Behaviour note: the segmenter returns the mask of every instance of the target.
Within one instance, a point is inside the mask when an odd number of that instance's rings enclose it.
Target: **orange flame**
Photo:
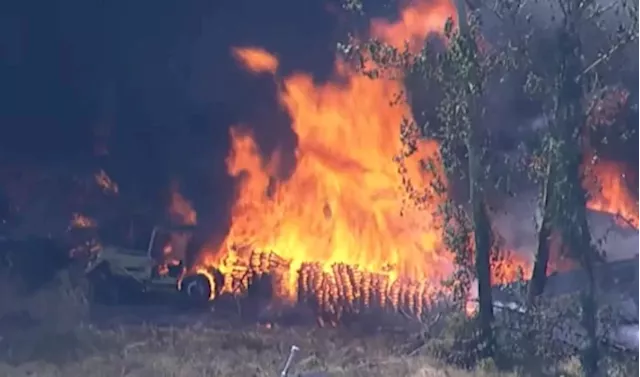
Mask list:
[[[193,208],[190,202],[182,196],[178,189],[177,184],[174,183],[171,188],[171,200],[170,204],[169,211],[173,221],[185,225],[195,225],[197,222],[197,213]]]
[[[80,228],[92,228],[96,227],[96,221],[93,219],[82,214],[78,213],[73,213],[72,218],[70,222],[69,229]]]
[[[452,19],[455,23],[457,18],[454,5],[450,2],[445,0],[435,0],[433,1],[421,1],[413,2],[412,5],[401,9],[399,17],[399,21],[393,22],[383,19],[374,19],[371,23],[371,35],[398,49],[403,49],[406,45],[411,52],[417,52],[422,48],[426,37],[433,33],[438,34],[443,32],[447,19]]]
[[[237,59],[243,62],[250,72],[257,73],[262,73],[262,72],[275,74],[280,62],[265,50],[261,48],[233,48],[232,53]]]
[[[219,250],[204,250],[199,266],[215,267],[224,275],[242,279],[248,269],[261,273],[277,268],[290,271],[277,288],[280,294],[291,299],[311,294],[336,311],[339,296],[350,302],[357,299],[366,306],[373,300],[372,292],[382,292],[376,302],[383,305],[387,299],[394,308],[403,305],[419,311],[423,304],[441,288],[441,281],[453,273],[452,257],[443,244],[441,219],[435,214],[444,199],[431,185],[438,180],[446,185],[445,177],[439,170],[438,144],[431,140],[419,140],[416,153],[407,159],[401,133],[406,131],[401,125],[413,122],[411,110],[405,103],[390,106],[396,95],[405,89],[399,81],[373,80],[357,73],[341,60],[335,62],[335,81],[318,86],[309,74],[297,73],[282,79],[278,95],[280,102],[292,119],[292,127],[298,138],[295,170],[286,181],[278,181],[276,172],[282,156],[278,150],[266,158],[261,157],[252,134],[240,125],[231,129],[232,148],[226,162],[228,172],[238,180],[238,195],[232,211],[231,229]],[[371,28],[373,35],[396,47],[402,47],[405,41],[416,47],[428,34],[441,32],[447,19],[454,15],[454,7],[446,0],[417,3],[402,10],[400,20],[394,23],[375,19]],[[250,73],[277,72],[278,57],[259,48],[233,48],[233,55]],[[417,205],[408,196],[407,184],[424,189],[427,200]],[[505,274],[516,275],[514,263],[506,263],[496,277],[501,282]],[[234,291],[232,279],[225,279],[223,291]],[[424,168],[425,160],[435,161],[436,169]]]
[[[587,164],[587,172],[585,185],[590,195],[587,205],[588,209],[609,213],[616,216],[620,221],[621,225],[638,229],[639,225],[638,199],[631,194],[626,181],[626,173],[624,167],[620,164],[611,161],[607,161],[596,159],[591,159]]]
[[[425,268],[443,271],[443,260],[436,251],[441,245],[439,232],[429,212],[407,211],[401,217],[404,192],[397,165],[392,159],[402,148],[399,127],[404,118],[410,117],[409,109],[403,106],[389,107],[390,97],[400,89],[394,82],[378,82],[353,74],[343,65],[337,65],[337,73],[346,81],[343,85],[327,84],[317,88],[309,75],[299,74],[285,79],[281,100],[293,118],[293,127],[298,137],[297,168],[287,182],[274,185],[272,162],[278,160],[277,155],[263,164],[250,134],[234,128],[232,152],[227,162],[229,172],[233,175],[245,174],[238,201],[234,209],[233,222],[228,241],[232,244],[251,245],[263,251],[275,251],[282,257],[293,261],[296,271],[303,261],[322,262],[326,268],[338,262],[361,266],[367,270],[381,272],[393,272],[415,278],[433,275],[426,273]],[[412,161],[411,172],[425,188],[434,177],[419,170],[418,161]],[[423,154],[437,159],[437,144],[425,141],[421,146]],[[438,203],[434,202],[430,209],[435,210]]]

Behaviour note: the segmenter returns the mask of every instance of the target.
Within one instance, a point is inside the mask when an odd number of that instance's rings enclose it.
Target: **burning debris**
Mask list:
[[[101,244],[96,235],[98,224],[96,220],[80,213],[73,213],[67,231],[77,238],[70,249],[69,254],[72,258],[85,258],[90,257],[98,253],[101,248]],[[90,231],[88,232],[83,232],[82,236],[78,238],[78,231]]]
[[[103,192],[107,194],[114,195],[118,194],[119,188],[117,184],[110,178],[104,170],[100,170],[94,177],[97,185],[101,188]]]
[[[253,134],[242,126],[233,127],[230,132],[232,147],[226,161],[228,173],[237,179],[237,198],[232,209],[231,227],[222,245],[205,247],[192,271],[205,276],[211,287],[212,299],[223,293],[235,295],[247,293],[252,282],[268,276],[275,296],[290,302],[306,302],[324,315],[338,319],[342,314],[376,308],[402,311],[418,316],[439,296],[450,294],[442,283],[456,270],[453,258],[443,239],[443,219],[438,213],[446,195],[435,188],[437,183],[447,188],[447,178],[440,167],[439,144],[434,140],[419,140],[415,155],[404,157],[406,146],[401,138],[403,124],[412,123],[412,110],[405,102],[395,103],[396,95],[405,91],[400,81],[368,79],[339,58],[335,61],[335,81],[318,85],[310,75],[298,72],[286,77],[278,77],[279,58],[261,47],[237,47],[231,53],[250,73],[272,75],[279,84],[278,99],[292,119],[292,127],[297,136],[296,168],[284,182],[275,180],[283,152],[276,149],[270,156],[262,157]],[[451,4],[446,2],[416,3],[404,9],[396,23],[379,20],[372,21],[371,34],[394,46],[420,46],[428,35],[441,33],[446,20],[454,14]],[[637,228],[637,200],[620,200],[623,186],[610,187],[622,182],[607,178],[601,191],[593,192],[589,208],[618,214]],[[492,265],[494,284],[511,282],[530,272],[530,256],[503,250],[504,256]],[[425,188],[424,192],[414,193],[416,187]],[[425,169],[430,162],[436,169]],[[597,171],[598,178],[607,176]]]
[[[633,197],[628,188],[626,173],[624,168],[621,164],[610,161],[606,161],[593,158],[586,165],[586,174],[585,185],[588,189],[590,196],[586,206],[591,210],[614,214],[618,220],[618,224],[627,228],[638,229],[639,226],[638,199]]]
[[[233,55],[251,73],[272,74],[281,83],[278,95],[281,103],[292,119],[292,127],[297,136],[296,168],[286,181],[274,182],[281,156],[278,150],[265,159],[259,154],[253,135],[240,125],[231,129],[232,149],[226,161],[228,173],[238,180],[237,200],[232,210],[231,230],[219,249],[204,249],[194,270],[218,271],[224,278],[218,284],[222,292],[237,292],[237,281],[269,271],[275,281],[274,295],[290,300],[314,301],[320,311],[338,315],[343,310],[356,311],[368,306],[379,306],[405,310],[418,315],[429,301],[443,290],[441,282],[454,272],[453,255],[447,250],[442,237],[444,223],[437,211],[446,199],[434,186],[437,181],[446,187],[446,177],[440,169],[439,145],[433,140],[419,140],[416,154],[405,158],[406,147],[400,137],[402,124],[412,121],[411,107],[404,103],[390,104],[404,88],[400,81],[372,80],[357,72],[341,59],[335,61],[335,81],[318,85],[310,75],[299,73],[286,77],[277,77],[278,58],[259,47],[233,48]],[[454,13],[451,3],[445,2],[418,3],[403,10],[399,21],[392,23],[376,19],[372,24],[372,34],[393,45],[403,46],[405,39],[420,45],[428,35],[441,33],[446,22]],[[526,262],[510,254],[511,262],[496,264],[497,275],[508,280],[516,279],[519,270],[526,269]],[[434,171],[424,167],[433,161]],[[278,267],[269,264],[277,259]],[[414,202],[420,196],[420,206]]]
[[[327,268],[316,262],[303,262],[298,270],[291,270],[291,263],[272,252],[258,252],[245,249],[240,254],[250,254],[248,263],[238,256],[238,252],[231,254],[217,268],[211,269],[200,268],[195,272],[207,276],[213,289],[212,300],[223,294],[244,295],[252,290],[252,285],[266,284],[271,296],[287,299],[291,303],[301,304],[312,309],[323,321],[335,322],[347,315],[353,315],[366,312],[398,312],[411,317],[418,318],[441,299],[451,298],[448,289],[442,283],[426,279],[421,281],[404,278],[396,278],[388,273],[367,271],[354,264],[336,263]],[[513,281],[513,276],[501,275],[511,267],[507,261],[503,264],[496,260],[494,272],[494,283],[499,284]]]
[[[70,222],[69,229],[82,228],[95,228],[97,225],[96,221],[82,214],[78,213],[74,213]]]

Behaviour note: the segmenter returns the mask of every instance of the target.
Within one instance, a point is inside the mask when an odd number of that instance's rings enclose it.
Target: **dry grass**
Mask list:
[[[11,288],[16,285],[0,277],[0,377],[153,377],[278,376],[293,344],[300,348],[291,376],[312,372],[325,372],[323,376],[404,377],[508,377],[545,377],[549,376],[576,377],[581,376],[578,359],[558,360],[542,374],[540,363],[527,356],[527,367],[514,366],[518,373],[497,373],[489,362],[473,371],[464,371],[446,366],[427,356],[407,356],[409,348],[408,334],[386,332],[366,333],[355,328],[279,327],[267,328],[256,325],[232,325],[230,320],[213,321],[208,317],[186,315],[189,325],[175,316],[171,316],[171,325],[120,325],[99,328],[91,324],[84,292],[69,272],[63,272],[43,289],[26,296]],[[608,361],[608,376],[623,377],[636,374],[639,366],[637,362],[624,366],[620,361]]]
[[[426,358],[401,356],[387,337],[381,335],[357,339],[337,329],[289,329],[219,330],[193,327],[187,329],[140,327],[101,331],[88,327],[76,329],[76,343],[63,345],[55,340],[47,347],[39,346],[31,352],[30,357],[15,365],[0,363],[0,375],[16,377],[28,376],[103,377],[125,376],[138,377],[244,376],[278,376],[292,343],[300,347],[293,375],[304,372],[323,371],[329,376],[416,376],[446,376],[459,377],[477,375],[444,367]],[[60,347],[67,347],[69,352],[63,352]]]
[[[446,366],[427,356],[407,356],[407,334],[377,333],[364,334],[343,328],[287,327],[264,328],[254,324],[230,329],[229,321],[222,322],[192,323],[188,326],[122,325],[98,328],[89,324],[87,306],[82,291],[68,273],[64,272],[46,287],[26,297],[6,288],[11,286],[6,280],[0,282],[0,377],[151,377],[278,376],[292,345],[300,347],[291,376],[297,376],[309,372],[323,372],[328,376],[404,377],[539,376],[535,373],[499,373],[487,363],[473,371],[466,371]],[[553,376],[579,376],[579,366],[574,358],[558,366]],[[627,376],[627,372],[606,375]]]
[[[457,347],[457,340],[468,338],[458,335],[468,322],[466,317],[456,325],[454,316],[444,316],[442,330],[424,351],[430,355],[408,356],[408,334],[378,333],[373,334],[346,328],[288,327],[263,328],[256,325],[246,325],[241,328],[229,329],[229,323],[197,323],[198,316],[185,315],[190,325],[184,326],[175,318],[171,318],[173,326],[133,325],[96,328],[89,317],[82,268],[59,272],[54,280],[35,292],[27,293],[21,290],[18,282],[5,271],[0,271],[0,377],[113,377],[278,376],[292,344],[301,348],[291,377],[307,372],[323,372],[328,376],[454,377],[477,376],[544,376],[581,376],[578,358],[560,356],[555,352],[543,361],[538,354],[540,350],[552,349],[544,336],[549,331],[540,331],[539,337],[533,340],[518,331],[522,327],[497,325],[506,336],[500,342],[502,350],[509,354],[511,363],[503,363],[520,371],[501,374],[488,362],[472,371],[459,370],[434,360],[433,355],[449,357],[457,352],[468,353],[467,347]],[[638,374],[637,354],[633,360],[626,354],[606,360],[606,376],[624,377]],[[556,316],[565,319],[566,309],[574,304],[556,305],[559,310],[553,317],[546,310],[536,323],[550,324]],[[523,341],[519,348],[514,340]],[[365,321],[358,317],[359,326]]]
[[[8,281],[2,279],[0,303],[0,377],[107,377],[278,376],[293,344],[300,347],[291,376],[307,372],[325,372],[329,376],[412,376],[419,377],[493,375],[485,373],[477,374],[451,369],[422,356],[406,357],[406,335],[382,333],[364,335],[340,328],[280,327],[267,328],[253,325],[232,329],[227,326],[196,323],[180,327],[141,325],[122,325],[105,329],[89,325],[86,300],[68,272],[63,272],[43,289],[28,296],[19,296]]]

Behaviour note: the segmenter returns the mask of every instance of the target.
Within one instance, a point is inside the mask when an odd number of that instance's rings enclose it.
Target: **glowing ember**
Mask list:
[[[102,188],[103,192],[114,195],[118,193],[119,189],[117,183],[112,180],[111,179],[104,170],[100,170],[94,177],[96,182],[98,186]]]
[[[69,229],[80,228],[92,228],[96,227],[96,221],[82,214],[78,213],[74,213],[71,220],[69,225]]]

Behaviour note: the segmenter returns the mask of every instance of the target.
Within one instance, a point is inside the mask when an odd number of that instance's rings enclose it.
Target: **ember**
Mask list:
[[[110,178],[104,170],[100,170],[94,177],[97,184],[105,193],[116,195],[119,191],[119,186]]]
[[[96,227],[96,221],[82,214],[78,213],[74,213],[70,222],[69,229],[78,228],[91,228]]]

